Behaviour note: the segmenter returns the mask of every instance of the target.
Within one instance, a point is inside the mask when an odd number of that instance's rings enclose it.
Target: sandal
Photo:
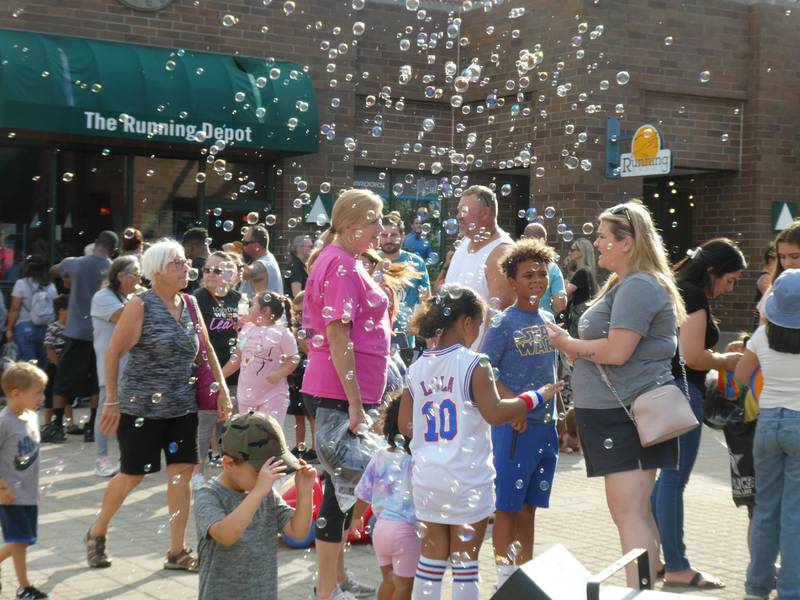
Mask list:
[[[665,580],[663,586],[666,587],[690,587],[703,590],[704,589],[720,589],[725,588],[725,583],[711,575],[697,571],[689,582],[673,582]]]
[[[168,552],[164,565],[164,569],[169,570],[183,570],[194,573],[198,572],[198,561],[197,557],[192,555],[191,549],[183,549],[176,553]]]
[[[85,539],[87,561],[89,568],[106,568],[111,566],[112,562],[108,556],[106,549],[106,543],[107,539],[105,535],[91,535],[91,528],[87,533]]]

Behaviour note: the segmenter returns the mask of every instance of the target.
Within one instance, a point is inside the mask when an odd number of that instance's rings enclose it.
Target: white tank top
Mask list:
[[[493,483],[495,476],[492,455],[491,428],[473,403],[471,392],[472,375],[482,356],[460,345],[455,345],[439,350],[427,350],[409,368],[407,377],[409,394],[413,397],[412,438],[410,445],[413,463],[412,486],[417,516],[423,520],[444,523],[467,523],[484,518],[494,510]],[[473,496],[469,502],[465,501],[467,495]]]
[[[487,276],[487,261],[492,251],[498,246],[505,243],[513,243],[513,239],[502,230],[498,230],[500,236],[475,252],[470,252],[471,238],[464,237],[453,255],[445,280],[445,284],[455,283],[472,288],[488,305],[490,294]],[[471,347],[472,350],[478,350],[483,340],[485,323],[481,327],[479,335]]]

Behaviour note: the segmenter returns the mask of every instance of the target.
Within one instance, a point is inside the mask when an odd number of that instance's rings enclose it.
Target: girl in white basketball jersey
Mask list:
[[[516,398],[499,399],[488,358],[468,349],[479,334],[485,311],[484,303],[471,288],[450,284],[420,305],[411,320],[411,331],[425,338],[439,338],[433,348],[427,351],[409,368],[401,405],[400,420],[404,435],[411,438],[413,497],[422,540],[422,550],[414,580],[413,599],[436,600],[440,598],[442,577],[449,562],[453,572],[453,599],[478,600],[478,555],[484,536],[488,518],[495,510],[493,481],[495,476],[492,457],[491,426],[509,423],[522,432],[527,425],[527,413],[540,403],[549,400],[563,384],[550,385],[524,393]]]

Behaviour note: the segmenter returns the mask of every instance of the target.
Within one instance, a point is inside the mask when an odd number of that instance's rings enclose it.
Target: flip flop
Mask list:
[[[685,583],[677,582],[664,581],[663,587],[691,587],[699,589],[720,589],[725,588],[725,584],[720,580],[710,575],[700,572],[696,572],[690,581]]]

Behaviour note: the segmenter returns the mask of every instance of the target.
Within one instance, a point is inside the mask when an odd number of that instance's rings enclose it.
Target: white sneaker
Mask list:
[[[103,477],[112,477],[118,473],[120,468],[107,456],[96,459],[94,472],[96,476]]]
[[[207,481],[202,473],[197,473],[191,476],[190,485],[193,490],[197,489],[203,485]]]
[[[340,586],[337,584],[328,599],[329,600],[356,600],[356,596],[350,592],[342,590]],[[312,600],[317,600],[316,588],[315,585],[312,589],[312,594],[311,596]]]

